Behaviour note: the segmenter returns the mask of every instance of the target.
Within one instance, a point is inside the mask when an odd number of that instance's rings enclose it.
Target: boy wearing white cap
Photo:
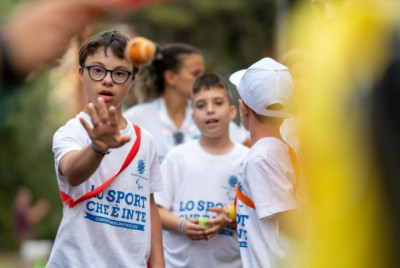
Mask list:
[[[293,244],[291,238],[297,219],[297,207],[294,195],[298,170],[298,166],[294,152],[288,144],[281,139],[280,128],[282,122],[288,115],[288,109],[293,90],[293,83],[288,68],[270,58],[264,58],[249,67],[248,69],[239,71],[231,75],[230,81],[237,86],[239,95],[240,115],[243,124],[250,133],[252,146],[242,166],[236,187],[237,199],[237,227],[239,244],[243,267],[296,267],[295,259],[291,253]]]

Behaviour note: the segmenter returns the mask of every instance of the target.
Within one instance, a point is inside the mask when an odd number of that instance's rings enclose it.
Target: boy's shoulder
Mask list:
[[[194,139],[196,140],[191,140],[173,147],[173,148],[170,149],[167,154],[176,155],[185,155],[189,152],[193,152],[192,153],[197,150],[196,148],[200,147],[198,139]]]
[[[238,142],[234,142],[234,150],[240,151],[245,153],[249,152],[250,148],[249,147],[244,145],[244,144]]]
[[[240,158],[244,158],[249,151],[248,147],[240,143],[236,142],[233,143],[234,145],[232,149],[228,152],[223,154],[216,154],[208,152],[201,144],[198,139],[195,139],[174,147],[170,152],[176,155],[181,155],[184,157],[188,157],[189,154],[192,155],[196,154],[200,157],[217,160],[224,159],[228,160],[233,158],[237,159]]]
[[[246,159],[251,162],[253,161],[258,162],[256,161],[269,162],[275,162],[277,163],[282,162],[286,162],[290,157],[288,147],[283,141],[277,138],[271,137],[264,137],[256,142],[250,149],[250,151]]]
[[[200,147],[199,142],[196,138],[195,140],[191,140],[173,147],[169,150],[165,156],[165,159],[168,159],[173,161],[174,162],[179,161],[180,159],[184,160],[193,159],[194,155],[198,155],[199,149]]]
[[[156,103],[153,101],[150,102],[149,102],[137,104],[125,110],[123,113],[124,116],[131,120],[139,118],[148,118],[148,114],[153,112],[157,112],[157,111]]]
[[[80,122],[79,117],[83,117],[87,122],[90,122],[90,117],[86,113],[80,112],[80,113],[75,116],[76,117],[71,118],[62,126],[57,129],[54,135],[55,135],[59,133],[65,132],[73,134],[78,134],[83,131],[86,133],[85,129],[84,128]]]
[[[139,127],[141,135],[141,139],[144,140],[142,139],[148,140],[153,143],[155,142],[154,138],[149,131],[148,131],[144,128],[137,124],[131,123],[133,122],[128,121],[129,123],[134,125],[138,127]]]

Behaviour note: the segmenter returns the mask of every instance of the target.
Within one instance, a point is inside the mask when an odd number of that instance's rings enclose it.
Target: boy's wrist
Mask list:
[[[184,225],[186,221],[186,219],[181,219],[178,226],[178,232],[182,234],[184,234]]]
[[[106,150],[104,151],[100,150],[95,146],[93,142],[90,145],[91,148],[93,152],[97,155],[101,156],[105,156],[105,155],[110,153],[110,150]]]

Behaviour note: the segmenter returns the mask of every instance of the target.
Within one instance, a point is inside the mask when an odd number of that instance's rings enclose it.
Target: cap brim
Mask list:
[[[247,69],[241,69],[243,70],[239,70],[230,75],[229,80],[229,81],[237,87],[238,87],[239,84],[243,76]]]

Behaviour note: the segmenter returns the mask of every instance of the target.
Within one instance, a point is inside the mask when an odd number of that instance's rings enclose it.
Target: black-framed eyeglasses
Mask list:
[[[131,75],[135,75],[138,71],[138,68],[135,67],[133,71],[129,71],[121,68],[117,68],[112,70],[107,69],[102,66],[98,65],[91,65],[87,66],[85,65],[81,65],[82,67],[87,69],[89,74],[89,76],[92,80],[97,81],[102,81],[106,76],[109,71],[111,73],[111,77],[114,83],[119,84],[123,84],[128,80]]]

